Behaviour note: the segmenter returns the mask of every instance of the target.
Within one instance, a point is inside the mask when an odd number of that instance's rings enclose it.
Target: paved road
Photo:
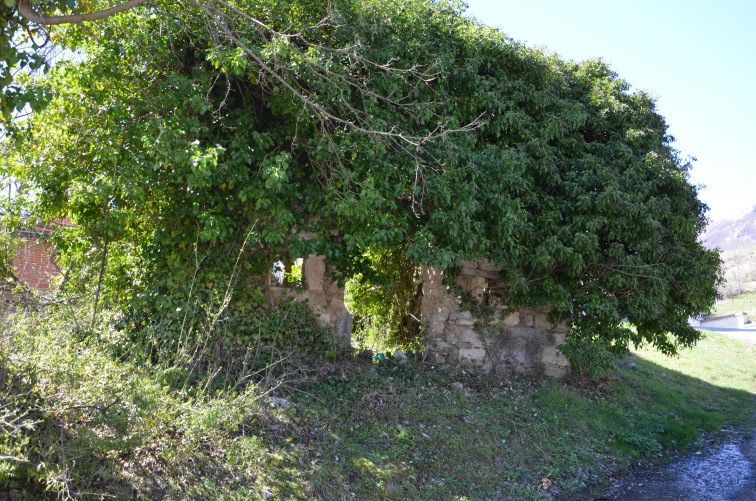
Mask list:
[[[709,327],[705,328],[700,328],[701,330],[719,332],[723,334],[740,340],[752,345],[756,345],[756,329],[748,329],[726,328],[720,328]]]
[[[612,490],[594,500],[638,501],[756,501],[756,430],[747,436],[733,433],[730,440],[681,459],[661,470],[639,472],[617,481]]]

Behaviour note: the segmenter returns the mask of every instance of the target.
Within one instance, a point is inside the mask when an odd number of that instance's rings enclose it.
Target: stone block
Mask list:
[[[446,364],[447,362],[447,356],[440,353],[433,352],[429,352],[431,353],[428,353],[426,359],[429,363],[436,364]]]
[[[463,267],[460,271],[460,275],[464,277],[474,277],[488,279],[499,279],[501,274],[497,271],[493,271],[485,270],[477,268],[471,268]]]
[[[449,317],[451,313],[451,309],[449,305],[443,304],[438,306],[434,316],[435,319],[446,321]]]
[[[566,332],[556,332],[554,333],[553,334],[553,338],[556,346],[558,346],[565,343]]]
[[[548,365],[560,367],[569,367],[569,362],[563,354],[553,347],[545,347],[542,356],[541,361],[544,365]]]
[[[539,312],[534,314],[534,327],[537,329],[547,330],[551,330],[555,325],[548,321],[546,313]]]
[[[340,302],[336,301],[332,301],[328,306],[325,311],[333,316],[341,318],[345,315],[350,314],[346,309],[344,304]]]
[[[471,343],[477,347],[482,347],[482,343],[480,337],[478,333],[471,329],[467,329],[459,334],[456,338],[461,342]]]
[[[305,285],[308,290],[319,291],[323,291],[326,269],[325,259],[323,256],[311,255],[305,260],[303,267],[303,272]]]
[[[469,291],[471,288],[471,276],[460,275],[456,278],[455,282],[458,287],[465,291]]]
[[[488,261],[482,260],[478,260],[477,263],[477,268],[481,270],[488,271],[493,271],[497,272],[502,269],[501,268],[500,266]]]
[[[443,272],[440,268],[427,267],[423,267],[421,271],[423,282],[423,292],[424,298],[423,300],[424,306],[427,300],[431,304],[437,300],[443,300],[446,295],[446,286],[442,284]]]
[[[426,335],[433,337],[442,336],[444,332],[446,326],[446,322],[440,321],[442,322],[434,322],[427,324],[428,328]]]
[[[460,349],[458,352],[458,359],[462,362],[471,362],[475,364],[480,364],[485,360],[486,354],[485,350],[481,348],[469,348],[465,349]]]
[[[302,299],[307,299],[311,309],[316,310],[323,310],[326,306],[327,300],[326,296],[322,292],[314,291],[307,291],[301,294]]]
[[[470,328],[468,327],[460,326],[455,323],[447,323],[445,327],[445,332],[448,338],[450,335],[456,339],[462,332]]]
[[[508,327],[513,327],[519,325],[520,321],[520,313],[518,312],[514,312],[506,317],[504,321],[504,325]]]
[[[562,379],[569,375],[570,372],[569,367],[566,367],[546,365],[543,368],[543,372],[545,376],[555,379]]]
[[[453,348],[451,344],[439,339],[437,339],[429,343],[433,351],[445,352],[449,351]]]
[[[329,294],[334,296],[343,298],[344,294],[344,290],[338,286],[338,281],[330,281],[330,276],[327,272],[323,278],[324,290]]]
[[[562,339],[566,333],[570,331],[570,326],[568,322],[566,321],[560,321],[554,326],[553,330],[555,333],[559,333],[562,334]]]
[[[525,327],[534,327],[535,323],[535,320],[533,315],[529,313],[523,315],[521,321],[521,325]]]
[[[533,329],[525,327],[517,326],[505,329],[505,331],[507,338],[514,342],[518,342],[525,343],[533,334]]]
[[[455,322],[456,325],[461,326],[472,326],[475,324],[475,320],[471,319],[462,318],[458,318]]]
[[[545,364],[558,365],[558,361],[559,353],[555,347],[551,346],[544,347],[542,352],[541,361]]]
[[[481,301],[486,295],[488,290],[488,286],[487,279],[481,276],[475,277],[470,277],[469,292],[476,300]]]
[[[339,320],[336,329],[336,336],[342,339],[348,343],[352,342],[351,341],[352,323],[353,319],[352,315],[348,311],[344,310],[343,314]]]
[[[514,372],[516,374],[523,374],[527,373],[527,369],[520,365],[516,363],[511,363],[506,366],[508,367],[510,371]]]
[[[526,350],[522,349],[517,351],[513,353],[513,358],[520,366],[525,367],[529,367],[531,364],[528,358]]]

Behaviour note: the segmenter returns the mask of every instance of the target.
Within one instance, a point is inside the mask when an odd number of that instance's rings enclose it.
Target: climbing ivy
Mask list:
[[[158,343],[167,343],[184,322],[187,297],[202,304],[231,284],[235,298],[227,310],[229,332],[260,329],[248,307],[269,308],[258,280],[280,255],[298,258],[317,251],[337,268],[340,281],[358,277],[379,284],[399,279],[374,256],[395,256],[402,262],[451,268],[459,261],[483,258],[501,265],[509,306],[553,306],[552,315],[573,321],[566,353],[576,353],[587,344],[621,352],[631,343],[649,342],[668,352],[695,342],[699,334],[687,325],[687,317],[709,310],[716,295],[719,257],[698,243],[707,213],[688,177],[690,166],[674,149],[666,125],[649,94],[634,91],[602,61],[570,62],[521,44],[464,16],[461,2],[366,0],[287,2],[265,0],[183,5],[159,1],[83,27],[70,25],[57,33],[61,42],[79,51],[27,89],[50,96],[49,106],[33,116],[5,146],[20,155],[24,179],[36,188],[36,212],[50,218],[70,217],[76,224],[75,237],[60,242],[64,263],[91,276],[99,259],[106,264],[104,298],[110,305],[121,305],[134,326],[159,322],[173,326]]]
[[[383,249],[373,249],[364,255],[368,263],[368,270],[351,278],[346,284],[346,306],[354,316],[352,340],[355,345],[373,350],[377,352],[390,351],[398,347],[408,350],[420,351],[422,347],[422,284],[420,274],[416,264],[406,258],[402,249],[395,251],[387,251]]]

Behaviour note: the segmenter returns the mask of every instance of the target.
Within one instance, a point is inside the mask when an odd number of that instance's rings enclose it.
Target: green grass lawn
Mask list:
[[[719,388],[728,388],[745,391],[756,395],[756,345],[756,333],[754,333],[753,341],[749,343],[730,338],[725,334],[705,330],[701,330],[703,337],[694,348],[682,351],[679,357],[667,357],[656,351],[649,349],[636,350],[636,354],[646,360],[685,376],[689,376],[703,383],[714,385]],[[756,411],[755,407],[747,407],[748,411]]]
[[[302,423],[293,427],[292,440],[278,443],[294,477],[278,474],[269,476],[270,488],[287,496],[304,497],[374,499],[540,499],[547,491],[564,495],[607,479],[633,462],[660,459],[671,451],[683,451],[692,446],[701,432],[716,433],[721,427],[743,425],[753,417],[756,370],[753,348],[713,333],[696,348],[671,359],[650,351],[638,350],[609,381],[578,384],[476,375],[439,367],[411,367],[393,366],[358,370],[309,385],[306,392],[292,395]],[[311,480],[301,484],[291,480],[303,476]]]
[[[635,464],[658,461],[693,447],[702,433],[715,436],[722,428],[753,425],[756,366],[753,347],[718,334],[707,334],[698,346],[673,359],[642,349],[623,360],[617,372],[605,380],[561,382],[479,374],[412,361],[402,366],[389,361],[380,365],[358,358],[319,362],[306,374],[298,364],[285,365],[288,377],[235,390],[204,391],[200,388],[174,387],[175,371],[111,358],[106,345],[70,337],[42,323],[22,335],[0,342],[1,417],[13,426],[0,426],[0,493],[12,490],[17,499],[56,497],[135,499],[526,499],[562,498],[604,482]],[[273,394],[286,402],[266,399]]]
[[[718,302],[711,316],[722,316],[737,313],[746,312],[752,321],[756,321],[756,292],[739,295],[733,298],[719,301]]]

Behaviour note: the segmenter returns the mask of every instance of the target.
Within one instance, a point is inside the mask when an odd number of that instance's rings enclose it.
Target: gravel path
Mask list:
[[[747,433],[732,432],[727,439],[676,461],[666,467],[639,471],[616,481],[612,489],[601,496],[587,499],[621,501],[756,501],[756,428]],[[756,346],[756,330],[720,329],[711,329],[744,342],[752,346]]]
[[[746,436],[734,432],[729,440],[683,458],[662,469],[638,472],[615,482],[613,489],[594,500],[638,501],[756,501],[756,429]]]

